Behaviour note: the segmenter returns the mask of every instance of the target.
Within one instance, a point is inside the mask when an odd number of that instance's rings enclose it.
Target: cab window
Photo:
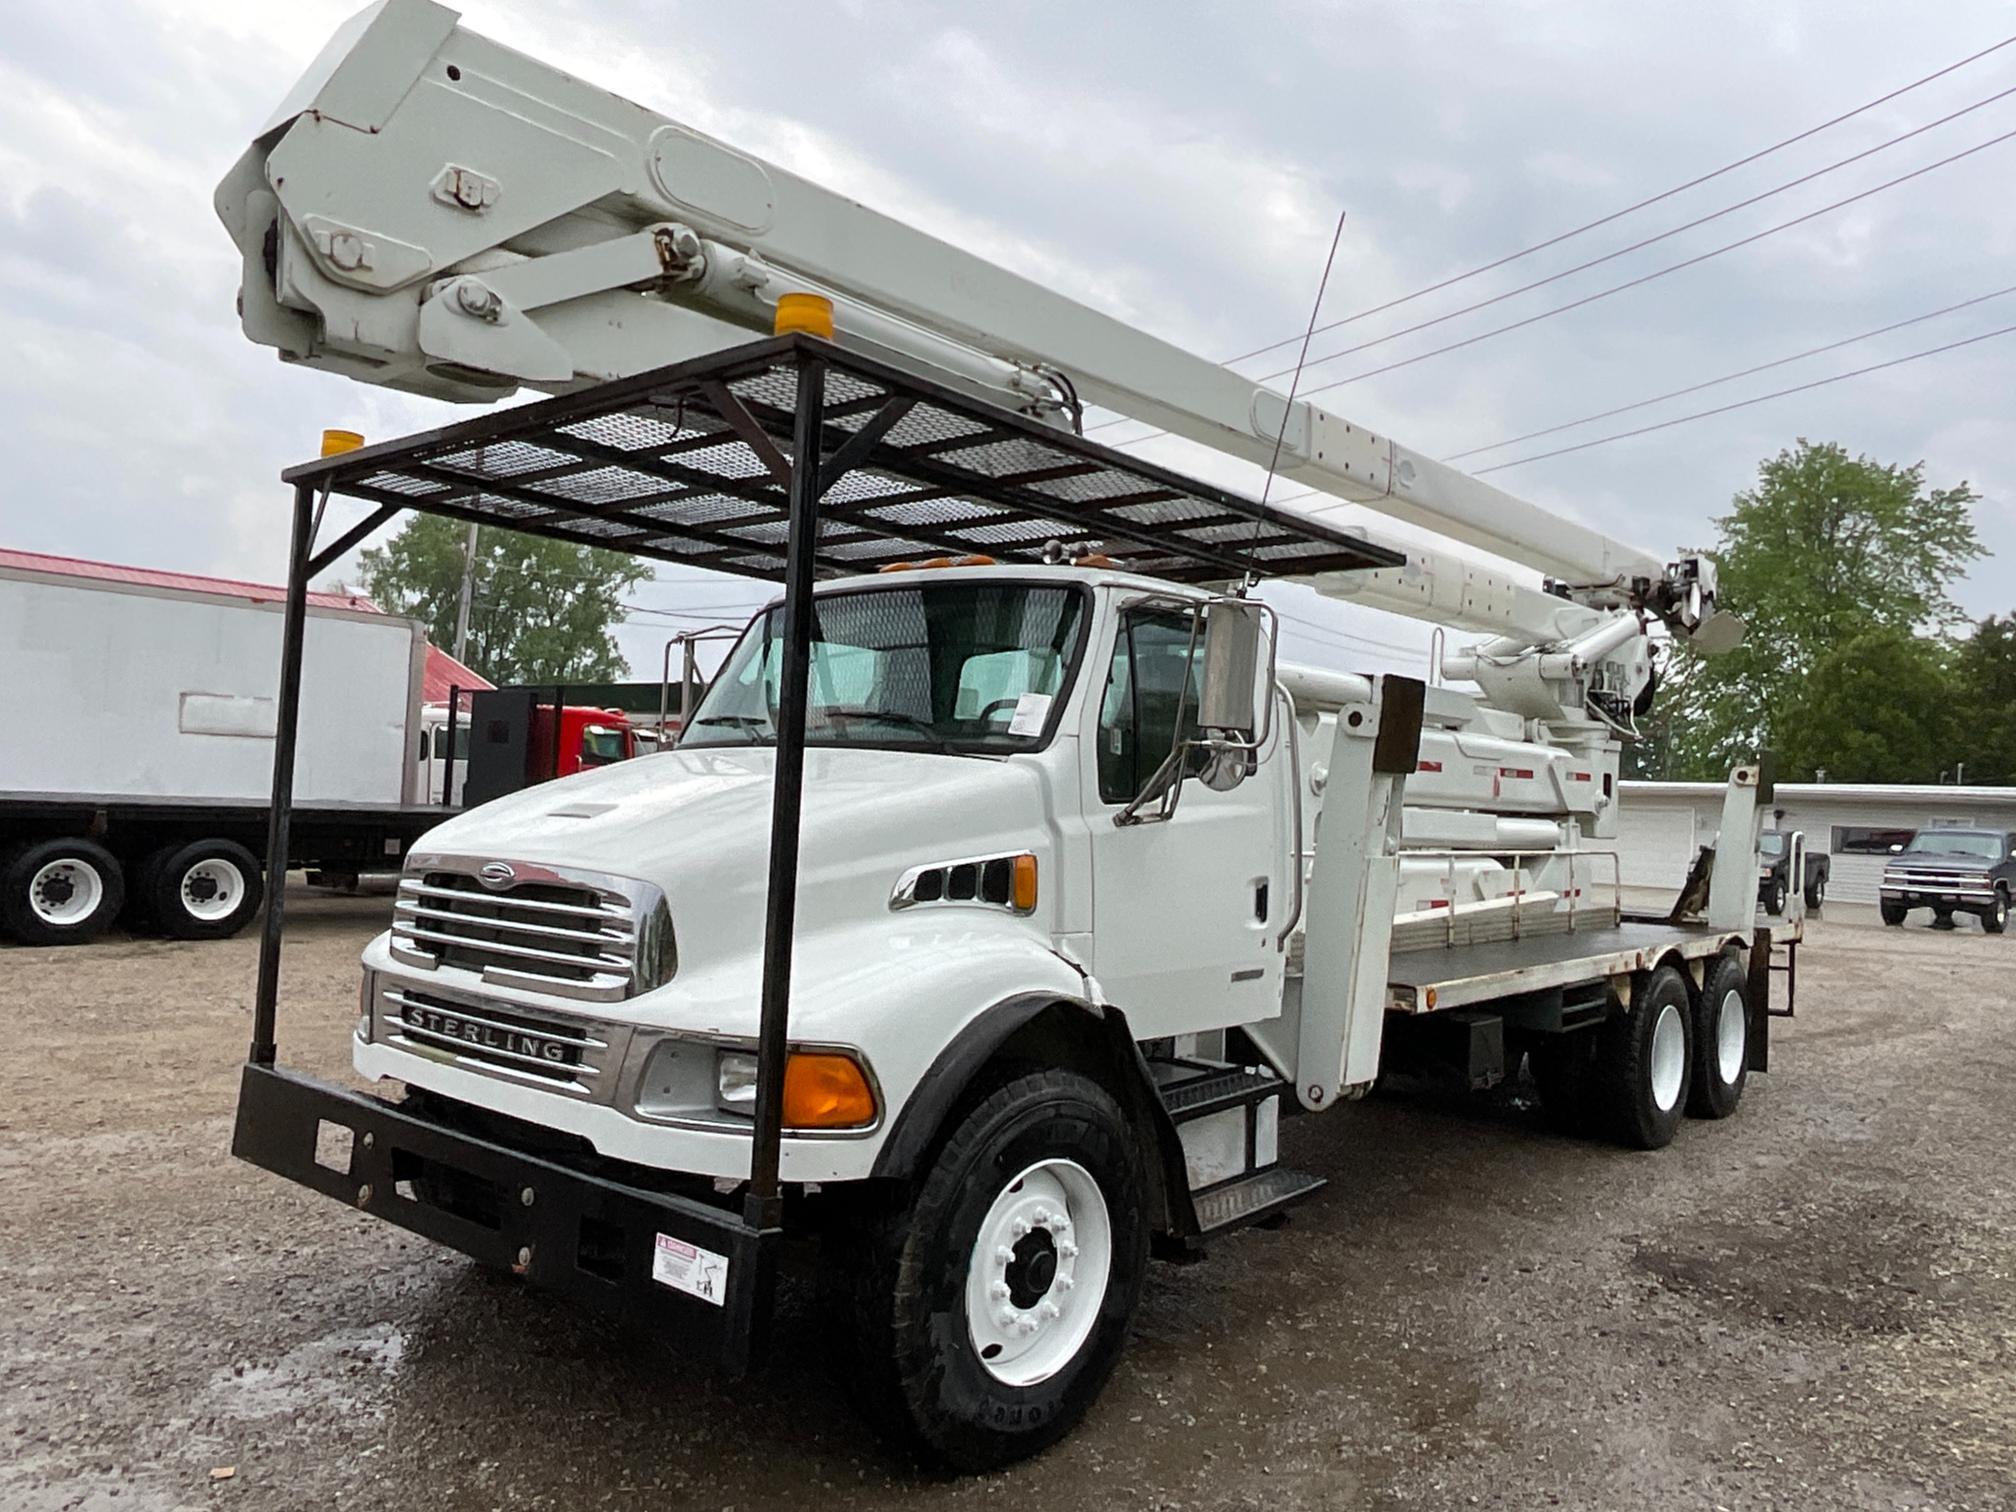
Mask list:
[[[1188,613],[1165,609],[1131,611],[1123,617],[1100,709],[1097,758],[1100,799],[1121,805],[1134,799],[1167,758],[1176,740],[1195,737],[1204,644]]]

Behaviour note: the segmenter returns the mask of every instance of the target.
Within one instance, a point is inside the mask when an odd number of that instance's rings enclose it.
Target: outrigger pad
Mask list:
[[[689,1198],[646,1190],[455,1131],[406,1108],[272,1066],[245,1066],[231,1151],[241,1159],[607,1314],[655,1331],[682,1351],[739,1377],[761,1362],[767,1339],[778,1233],[756,1230],[737,1214]]]

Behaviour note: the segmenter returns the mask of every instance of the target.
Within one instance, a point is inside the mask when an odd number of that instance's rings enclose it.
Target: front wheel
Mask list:
[[[1902,904],[1894,904],[1883,901],[1879,906],[1883,924],[1892,927],[1902,926],[1909,910]]]
[[[1142,1286],[1148,1247],[1141,1164],[1125,1120],[1111,1096],[1095,1082],[1074,1072],[1048,1071],[1015,1077],[961,1117],[909,1200],[860,1225],[844,1225],[830,1256],[846,1269],[854,1382],[885,1429],[938,1464],[968,1472],[996,1468],[1037,1453],[1064,1435],[1089,1409],[1118,1360]]]
[[[1985,931],[1992,934],[2005,933],[2009,923],[2010,903],[2008,892],[1998,884],[1993,901],[1981,917]]]
[[[1766,913],[1775,916],[1783,916],[1788,900],[1788,888],[1782,880],[1774,879],[1769,885],[1765,905]]]

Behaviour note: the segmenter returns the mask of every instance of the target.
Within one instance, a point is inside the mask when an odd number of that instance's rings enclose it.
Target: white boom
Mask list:
[[[1700,633],[1714,615],[1712,566],[1692,557],[1672,564],[1492,487],[1305,401],[1297,401],[785,171],[473,33],[433,0],[380,0],[341,29],[217,190],[216,207],[245,257],[240,313],[247,335],[292,359],[366,381],[456,400],[492,400],[522,385],[557,391],[644,370],[769,331],[779,294],[811,290],[835,301],[837,339],[1062,424],[1089,402],[1262,465],[1280,442],[1280,471],[1314,488],[1534,568],[1554,579],[1546,593],[1443,553],[1407,545],[1408,568],[1316,583],[1321,591],[1500,638],[1484,648],[1482,685],[1516,661],[1585,656],[1594,642],[1611,661],[1606,697],[1635,698],[1650,677],[1639,615],[1658,614],[1682,637]],[[1552,679],[1545,697],[1512,700],[1531,714],[1581,719],[1588,681]]]

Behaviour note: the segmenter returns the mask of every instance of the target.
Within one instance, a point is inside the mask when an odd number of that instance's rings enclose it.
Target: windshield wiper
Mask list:
[[[951,753],[951,746],[931,722],[899,711],[861,708],[827,707],[817,711],[826,719],[843,721],[852,719],[869,720],[893,724],[915,731],[927,737],[939,752]]]
[[[763,736],[771,731],[770,721],[762,717],[733,713],[721,713],[696,718],[693,722],[694,726],[715,725],[724,725],[743,729],[757,736],[758,744],[763,743]]]

